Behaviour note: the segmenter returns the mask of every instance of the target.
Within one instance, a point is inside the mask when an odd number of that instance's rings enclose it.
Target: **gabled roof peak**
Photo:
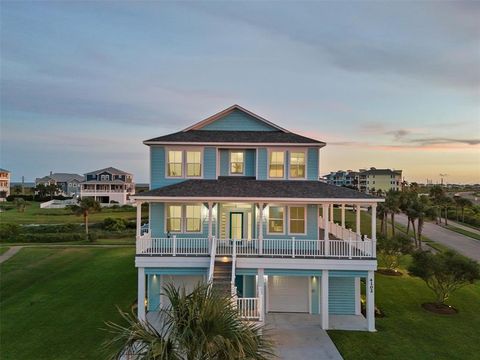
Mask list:
[[[214,122],[226,116],[236,110],[240,111],[278,130],[285,133],[289,133],[289,131],[277,125],[254,113],[244,108],[237,104],[231,106],[203,120],[181,131],[185,132],[191,130],[199,130],[205,126]]]

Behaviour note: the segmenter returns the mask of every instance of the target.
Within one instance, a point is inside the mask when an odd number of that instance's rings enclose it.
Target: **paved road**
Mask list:
[[[451,248],[466,256],[480,262],[480,241],[460,234],[447,229],[433,223],[427,222],[424,226],[422,234],[433,241]],[[397,222],[405,226],[407,225],[407,216],[400,214],[395,216],[396,222]]]

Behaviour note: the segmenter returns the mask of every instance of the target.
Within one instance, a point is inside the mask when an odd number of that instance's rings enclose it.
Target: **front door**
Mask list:
[[[230,239],[243,239],[243,213],[241,212],[231,212],[230,215]]]

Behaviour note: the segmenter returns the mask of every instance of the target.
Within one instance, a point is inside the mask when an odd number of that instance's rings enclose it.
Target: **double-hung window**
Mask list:
[[[186,151],[186,176],[189,177],[200,177],[201,175],[201,152],[199,151]]]
[[[244,174],[244,152],[242,151],[231,151],[230,154],[230,174],[235,175],[239,175]]]
[[[285,156],[285,152],[283,151],[272,151],[270,154],[269,173],[269,177],[272,178],[284,178]]]
[[[201,231],[201,205],[186,205],[185,209],[185,215],[186,226],[185,228],[186,232],[195,232],[197,233]]]
[[[281,206],[269,206],[268,232],[270,234],[283,234],[285,228],[284,224],[285,218],[285,208]]]
[[[305,178],[305,152],[290,152],[290,178]]]
[[[166,210],[166,214],[167,232],[181,232],[182,230],[182,206],[180,205],[167,205]]]
[[[179,150],[170,150],[168,151],[167,162],[168,160],[167,169],[167,173],[169,177],[182,177],[183,175],[183,151]]]
[[[306,233],[305,229],[306,217],[305,211],[305,207],[301,206],[297,207],[293,206],[289,208],[289,230],[290,234],[304,234]]]

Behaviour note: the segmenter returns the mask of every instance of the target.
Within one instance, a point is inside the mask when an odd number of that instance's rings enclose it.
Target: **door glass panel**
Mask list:
[[[243,214],[239,213],[231,213],[230,234],[232,239],[242,239],[243,225]]]

